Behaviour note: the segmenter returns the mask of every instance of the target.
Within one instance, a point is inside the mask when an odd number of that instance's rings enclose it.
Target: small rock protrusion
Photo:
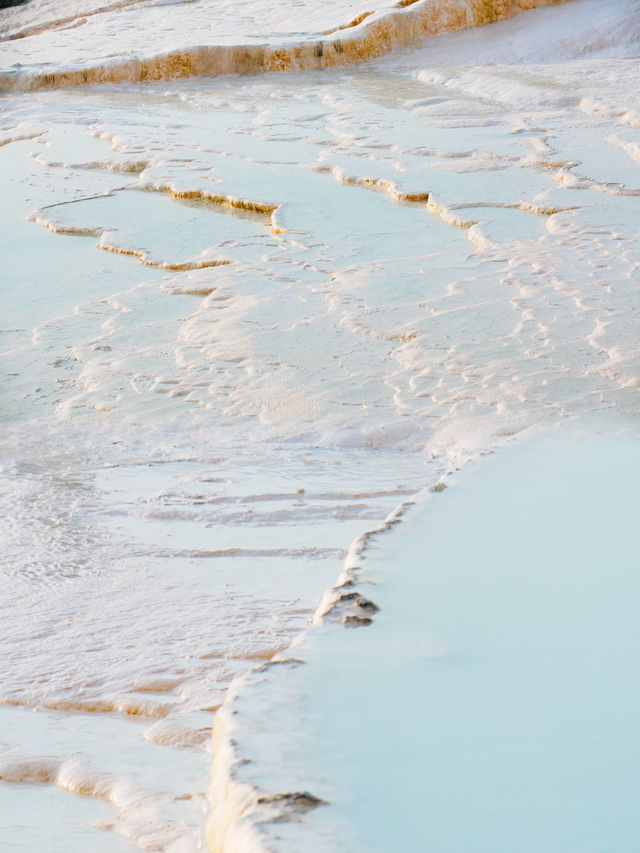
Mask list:
[[[257,803],[261,805],[279,805],[298,812],[306,812],[323,805],[328,805],[327,801],[317,797],[306,791],[301,792],[294,792],[269,795],[264,795],[258,798]]]
[[[352,615],[348,615],[343,618],[343,623],[345,627],[352,628],[367,626],[373,623],[372,618]]]

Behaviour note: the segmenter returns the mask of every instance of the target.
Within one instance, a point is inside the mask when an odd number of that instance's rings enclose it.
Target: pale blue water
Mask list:
[[[580,850],[594,853],[635,850],[640,826],[635,800],[640,778],[640,739],[635,722],[640,708],[638,597],[640,593],[640,548],[635,533],[640,446],[626,441],[587,441],[571,435],[512,447],[454,477],[447,490],[418,502],[397,528],[373,539],[357,575],[358,588],[381,608],[370,626],[346,631],[341,624],[322,625],[291,653],[306,663],[272,672],[273,686],[249,685],[233,704],[240,716],[238,755],[257,759],[236,774],[269,790],[308,790],[330,802],[307,816],[308,850],[330,849],[327,837],[341,850],[429,850],[435,853]],[[288,849],[306,837],[293,823],[275,849]],[[259,717],[271,721],[259,731]]]

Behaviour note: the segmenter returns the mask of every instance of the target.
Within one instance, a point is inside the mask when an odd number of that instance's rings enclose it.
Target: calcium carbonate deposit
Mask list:
[[[568,424],[592,434],[638,435],[640,277],[640,1],[423,0],[378,6],[356,0],[306,0],[279,6],[258,0],[30,0],[0,10],[0,126],[2,297],[0,320],[0,525],[2,548],[0,723],[0,848],[63,852],[247,850],[262,837],[251,822],[242,841],[229,741],[211,731],[232,682],[284,655],[339,576],[351,542],[380,526],[391,511],[453,470],[530,433]],[[305,853],[313,848],[282,838],[278,851]],[[275,799],[267,820],[292,803]],[[267,795],[288,793],[264,778]]]

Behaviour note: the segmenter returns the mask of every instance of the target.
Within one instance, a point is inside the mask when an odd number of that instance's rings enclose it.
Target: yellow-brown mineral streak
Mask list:
[[[237,73],[243,74],[323,68],[357,64],[385,54],[396,48],[418,43],[421,39],[506,19],[520,12],[537,7],[559,4],[568,0],[399,0],[394,11],[378,15],[374,12],[336,28],[317,39],[274,47],[265,45],[201,46],[181,50],[150,58],[112,59],[106,64],[70,71],[54,71],[26,76],[9,72],[0,77],[0,91],[39,89],[123,81],[135,82]]]

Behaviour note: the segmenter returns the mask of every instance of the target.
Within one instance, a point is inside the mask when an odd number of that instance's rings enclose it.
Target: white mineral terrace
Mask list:
[[[565,0],[401,0],[376,6],[361,0],[298,0],[293,4],[276,5],[259,0],[122,0],[86,9],[73,0],[56,7],[45,0],[32,0],[25,16],[16,10],[1,27],[0,92],[91,83],[167,79],[193,76],[318,68],[356,64],[399,47],[418,43],[424,37],[494,22],[535,7],[556,4]]]
[[[31,0],[0,12],[0,261],[0,654],[0,849],[54,853],[174,853],[274,851],[281,853],[508,853],[635,853],[636,828],[626,795],[635,785],[630,717],[633,707],[632,538],[640,382],[640,0],[568,0],[477,27],[529,4],[419,1],[398,7],[314,2],[269,7],[261,0],[240,4]],[[333,616],[359,628],[322,620],[346,557],[347,589]],[[450,485],[385,524],[388,513],[444,478]],[[457,553],[456,572],[472,572],[452,588],[443,571]],[[557,433],[559,444],[529,444],[533,435]]]

